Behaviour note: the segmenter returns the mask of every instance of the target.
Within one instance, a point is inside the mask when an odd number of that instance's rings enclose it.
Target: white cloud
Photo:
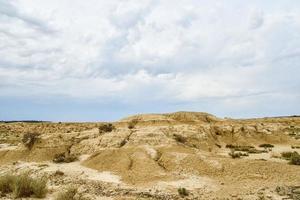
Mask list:
[[[299,75],[300,45],[300,5],[295,1],[270,3],[259,1],[247,2],[235,0],[229,1],[188,0],[184,1],[175,0],[135,0],[125,1],[113,0],[109,1],[101,0],[82,1],[78,0],[46,0],[42,1],[32,0],[0,0],[0,96],[53,96],[60,95],[85,99],[111,99],[128,103],[156,100],[177,102],[197,102],[204,98],[224,99],[224,104],[234,98],[240,98],[243,102],[256,101],[253,105],[259,104],[260,99],[255,100],[253,96],[263,94],[299,95],[300,87]]]

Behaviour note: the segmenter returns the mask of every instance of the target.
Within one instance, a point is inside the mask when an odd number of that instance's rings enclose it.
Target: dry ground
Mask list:
[[[55,199],[58,193],[70,186],[78,188],[75,199],[204,199],[300,199],[298,187],[300,186],[300,165],[292,165],[280,156],[282,152],[300,150],[292,147],[300,146],[300,117],[267,118],[243,120],[223,119],[204,113],[179,112],[169,114],[155,115],[137,115],[113,123],[114,130],[99,131],[99,127],[106,123],[0,123],[0,174],[9,173],[18,174],[24,171],[29,171],[32,176],[41,177],[47,177],[49,190],[45,199]],[[243,146],[252,146],[256,149],[264,152],[249,154],[245,157],[233,159],[229,154],[232,150],[225,147],[229,144]],[[68,163],[53,163],[55,156],[62,153],[78,157],[76,161]],[[22,139],[25,133],[39,133],[38,137],[31,148],[26,147]],[[188,195],[183,197],[178,194],[178,188],[184,188],[188,191]],[[13,199],[13,194],[2,194],[1,199]],[[262,148],[258,146],[265,143],[272,144],[273,148]]]

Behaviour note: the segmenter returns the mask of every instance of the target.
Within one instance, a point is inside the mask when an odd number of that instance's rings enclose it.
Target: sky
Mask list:
[[[136,113],[159,113],[181,111],[199,111],[211,113],[220,117],[247,118],[251,117],[300,115],[300,0],[294,0],[161,0],[0,0],[0,120],[39,120],[62,121],[107,121],[116,120]]]

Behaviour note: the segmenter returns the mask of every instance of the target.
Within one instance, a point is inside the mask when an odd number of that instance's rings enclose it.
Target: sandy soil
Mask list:
[[[98,128],[104,123],[41,123],[33,124],[22,123],[0,124],[0,174],[9,173],[17,174],[28,170],[33,176],[42,177],[47,177],[49,190],[46,199],[55,199],[57,193],[70,186],[78,188],[76,199],[193,199],[282,199],[286,198],[295,199],[300,198],[293,188],[300,186],[300,168],[281,157],[281,152],[294,151],[300,153],[300,149],[292,149],[291,145],[300,145],[300,118],[294,117],[272,118],[241,120],[223,119],[204,113],[179,112],[179,113],[144,115],[132,116],[113,123],[114,129],[106,132],[99,132]],[[226,145],[252,146],[258,150],[265,150],[258,145],[268,143],[275,145],[269,151],[261,153],[251,153],[247,156],[235,159],[228,155],[231,151]],[[23,135],[29,132],[38,132],[38,138],[29,150],[22,141]],[[57,155],[62,153],[66,156],[72,155],[78,157],[76,161],[68,163],[54,163],[53,158]],[[185,188],[189,194],[183,198],[178,192],[178,188]],[[13,199],[11,194],[3,194],[1,199]],[[134,128],[127,127],[134,120]]]

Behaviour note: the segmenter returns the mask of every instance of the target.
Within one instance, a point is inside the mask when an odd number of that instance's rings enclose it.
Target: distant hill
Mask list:
[[[48,122],[48,123],[52,121],[45,121],[31,120],[11,120],[7,121],[1,120],[0,122],[3,123],[15,123],[19,122],[26,123],[43,123]]]

